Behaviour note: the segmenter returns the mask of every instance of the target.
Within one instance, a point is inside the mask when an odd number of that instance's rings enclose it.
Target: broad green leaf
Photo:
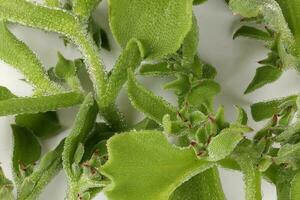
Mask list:
[[[209,169],[195,176],[189,180],[184,183],[174,191],[169,199],[170,200],[225,200],[225,197],[219,177],[219,174],[217,168],[213,168]]]
[[[192,88],[187,97],[189,102],[190,103],[195,106],[200,106],[204,104],[205,105],[211,108],[214,97],[220,92],[220,85],[214,81],[212,80],[201,80],[197,85]]]
[[[32,52],[26,44],[16,38],[7,28],[4,22],[1,21],[1,13],[0,15],[0,59],[10,65],[14,67],[18,70],[23,73],[26,79],[36,87],[37,91],[41,93],[48,94],[61,92],[63,90],[59,86],[52,82],[50,80],[47,76],[42,64],[35,54]]]
[[[57,113],[53,111],[50,111],[45,113],[29,114],[19,115],[15,117],[15,123],[20,126],[24,127],[31,130],[34,134],[35,136],[40,137],[50,137],[58,133],[58,132],[61,128],[58,117]]]
[[[24,177],[23,173],[27,170],[26,168],[30,165],[34,165],[36,161],[40,158],[41,154],[41,147],[39,142],[35,136],[27,129],[16,125],[12,125],[13,136],[14,140],[13,154],[12,161],[14,178],[18,186],[19,187],[25,177]]]
[[[118,42],[124,48],[130,40],[134,38],[138,39],[143,45],[146,52],[145,56],[148,58],[161,58],[165,56],[176,52],[180,47],[185,37],[191,28],[192,22],[192,0],[164,0],[158,1],[146,0],[142,1],[138,0],[127,1],[111,0],[109,2],[109,17],[111,29],[114,36]]]
[[[294,177],[291,183],[291,200],[296,200],[300,199],[300,172],[298,171]]]
[[[170,75],[174,74],[174,72],[171,68],[167,62],[157,62],[159,63],[146,64],[142,65],[139,71],[141,75],[148,76],[163,76]]]
[[[203,71],[202,74],[202,78],[205,79],[214,79],[216,77],[217,73],[216,69],[211,65],[206,63],[203,63],[202,70]]]
[[[271,83],[279,79],[283,72],[282,70],[277,67],[269,66],[262,66],[264,67],[259,67],[256,71],[255,77],[254,78],[244,93],[245,94],[247,94],[256,90],[262,87],[267,84]]]
[[[168,114],[173,118],[177,117],[176,116],[176,109],[160,97],[156,96],[150,91],[141,86],[137,81],[132,71],[129,71],[128,75],[128,79],[127,88],[129,98],[134,107],[145,114],[146,116],[160,124],[161,124],[164,115]]]
[[[73,12],[77,15],[81,17],[88,17],[92,14],[91,13],[101,1],[102,0],[73,0],[72,2],[73,8]]]
[[[276,137],[276,141],[282,142],[286,140],[288,140],[293,136],[296,134],[298,134],[300,131],[300,123],[298,122],[293,125],[288,126],[285,130]]]
[[[12,115],[23,114],[34,113],[45,112],[58,109],[74,106],[81,103],[83,98],[82,94],[74,92],[68,92],[70,93],[65,93],[46,96],[28,97],[13,98],[5,100],[0,101],[0,116]]]
[[[213,166],[213,164],[203,160],[199,160],[192,149],[187,148],[181,149],[170,144],[161,132],[153,131],[142,131],[140,132],[133,132],[125,133],[112,137],[108,142],[109,161],[102,168],[103,174],[112,180],[111,184],[105,188],[105,192],[108,198],[112,200],[141,200],[139,199],[148,200],[164,200],[168,199],[172,192],[185,181]]]
[[[282,98],[269,101],[256,103],[252,105],[251,106],[251,112],[252,116],[255,121],[260,121],[271,117],[276,114],[278,114],[280,110],[279,106],[283,103],[290,100],[295,101],[296,101],[297,96],[296,95],[283,98]]]
[[[194,61],[194,58],[197,53],[199,41],[199,32],[198,27],[197,20],[195,16],[193,16],[193,21],[191,29],[184,39],[182,46],[182,65],[185,66],[190,67],[190,65],[192,65]]]
[[[271,38],[270,34],[257,28],[249,26],[242,26],[234,33],[233,38],[234,39],[236,39],[238,37],[247,37],[262,40],[270,40]]]
[[[220,134],[213,138],[207,148],[209,156],[208,159],[211,161],[218,161],[223,159],[230,155],[234,150],[236,147],[244,137],[242,131],[234,128],[226,128],[228,129],[223,129],[220,133]]]
[[[13,184],[10,180],[6,178],[4,173],[1,167],[0,168],[0,199],[7,200],[14,200],[13,191]]]
[[[40,194],[42,191],[46,186],[56,175],[62,168],[62,154],[64,145],[64,140],[53,150],[48,152],[42,157],[40,162],[31,175],[25,178],[22,184],[18,195],[18,199],[23,200],[28,200],[37,199]]]
[[[16,97],[12,92],[5,87],[0,86],[0,101],[5,100]]]

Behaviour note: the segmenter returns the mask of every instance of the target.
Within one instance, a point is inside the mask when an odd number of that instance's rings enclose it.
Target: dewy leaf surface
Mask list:
[[[0,101],[0,116],[12,115],[21,114],[34,113],[45,112],[73,106],[80,104],[82,102],[83,98],[82,94],[75,92],[68,92],[70,93],[65,93],[53,95],[46,96],[28,97],[12,98],[5,100]]]
[[[179,48],[190,29],[192,24],[192,0],[162,0],[158,1],[146,0],[133,0],[129,1],[109,0],[110,10],[109,15],[110,25],[114,36],[121,46],[125,47],[130,39],[135,38],[141,41],[145,48],[146,52],[146,57],[151,58],[161,58],[165,56],[176,52]]]
[[[52,82],[50,80],[47,76],[42,64],[37,57],[29,48],[26,44],[17,39],[7,28],[4,22],[0,21],[0,59],[19,70],[25,77],[37,90],[45,94],[50,93],[57,93],[63,90],[59,86]]]
[[[107,195],[110,200],[167,200],[173,191],[185,181],[197,174],[213,166],[213,164],[203,160],[199,160],[192,149],[181,149],[170,144],[165,136],[161,132],[153,131],[142,131],[138,132],[132,132],[120,134],[115,136],[108,141],[108,145],[109,159],[102,169],[103,174],[109,177],[112,181],[111,185],[107,186],[105,190]]]
[[[171,105],[160,97],[156,96],[150,91],[141,86],[137,81],[132,71],[129,71],[128,78],[128,84],[127,82],[128,89],[127,89],[130,100],[134,107],[144,113],[146,116],[160,124],[161,124],[164,115],[169,114],[172,118],[176,117],[176,109]]]

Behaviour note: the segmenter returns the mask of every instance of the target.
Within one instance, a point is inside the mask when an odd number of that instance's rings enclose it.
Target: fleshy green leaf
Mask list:
[[[62,79],[66,79],[72,77],[76,75],[76,67],[74,61],[69,60],[65,58],[62,54],[58,52],[58,61],[55,67],[55,73],[58,77]]]
[[[0,168],[0,199],[7,200],[14,200],[13,193],[13,184],[10,180],[6,178],[4,173],[1,167]]]
[[[210,80],[201,80],[197,85],[192,88],[188,96],[188,100],[192,105],[196,106],[200,106],[203,104],[208,106],[209,108],[212,104],[213,99],[220,91],[220,85],[215,82],[216,81]]]
[[[81,17],[88,17],[92,14],[91,13],[95,8],[101,1],[102,0],[73,0],[72,2],[73,8],[73,12],[77,15]]]
[[[300,172],[298,171],[293,179],[291,183],[291,200],[296,200],[300,199]]]
[[[50,7],[60,7],[61,5],[60,0],[44,0],[45,4]]]
[[[91,132],[95,122],[98,111],[97,107],[91,94],[88,94],[80,108],[79,112],[76,117],[72,130],[70,134],[66,139],[62,156],[63,160],[63,167],[67,175],[68,181],[68,199],[76,199],[78,195],[83,195],[83,192],[87,192],[85,188],[89,189],[90,186],[86,182],[82,183],[80,180],[82,170],[79,164],[81,160],[84,153],[84,148],[79,149],[81,144],[86,140],[89,133]]]
[[[39,92],[46,94],[56,93],[62,91],[62,90],[59,86],[52,82],[50,80],[47,76],[42,64],[37,57],[29,48],[26,44],[17,39],[7,28],[4,22],[3,23],[0,18],[0,59],[14,67],[21,72],[22,72],[27,80],[34,85]]]
[[[296,101],[297,96],[289,96],[289,97],[278,99],[273,100],[269,101],[256,103],[252,105],[251,106],[251,110],[252,116],[255,121],[260,121],[271,117],[279,112],[280,110],[279,106],[283,103],[290,100],[295,101]]]
[[[52,111],[50,111],[45,113],[29,114],[19,115],[15,117],[15,123],[18,125],[29,129],[33,132],[35,136],[40,137],[50,137],[58,133],[58,132],[61,128],[58,117],[56,112]]]
[[[146,51],[146,57],[151,58],[161,58],[165,56],[176,52],[180,47],[186,35],[191,28],[192,22],[192,0],[163,0],[159,1],[145,0],[144,1],[136,0],[129,1],[109,0],[110,9],[110,14],[109,18],[112,31],[115,38],[122,47],[125,47],[130,39],[136,38],[141,41]]]
[[[130,100],[134,107],[144,113],[146,116],[160,124],[161,124],[164,115],[169,114],[172,118],[176,117],[176,109],[168,103],[161,98],[157,96],[156,96],[151,92],[140,85],[138,83],[132,71],[131,70],[128,74],[128,89],[127,89]]]
[[[102,169],[103,174],[110,178],[113,182],[112,184],[106,187],[105,192],[109,199],[114,200],[141,200],[139,199],[148,200],[163,200],[168,199],[172,192],[185,181],[197,174],[211,167],[213,164],[203,160],[199,160],[192,149],[180,149],[170,144],[161,132],[153,131],[142,131],[140,132],[133,132],[125,133],[115,136],[108,141],[108,145],[109,159]]]
[[[270,40],[271,38],[271,36],[266,32],[261,30],[254,27],[246,26],[242,26],[234,33],[233,38],[234,39],[238,37],[247,37],[262,40]]]
[[[221,183],[219,179],[219,174],[217,169],[215,168],[211,168],[195,176],[189,180],[184,183],[173,192],[171,198],[170,196],[169,200],[225,200],[225,196],[223,190],[222,192],[222,187]]]
[[[193,64],[195,55],[196,55],[198,49],[199,37],[199,32],[198,27],[197,20],[195,16],[193,16],[193,21],[191,29],[184,39],[182,46],[182,65],[184,66],[188,66],[188,67]]]
[[[21,186],[20,191],[18,195],[18,199],[27,200],[33,199],[37,199],[41,192],[45,187],[55,176],[62,168],[62,153],[64,145],[64,140],[52,151],[50,151],[43,156],[39,164],[34,170],[32,174],[24,179],[24,181]]]
[[[244,93],[245,94],[247,94],[254,91],[255,90],[262,87],[267,84],[271,83],[279,79],[283,72],[282,70],[276,67],[270,66],[265,66],[258,68],[256,71],[255,77],[254,78]]]
[[[248,117],[246,112],[243,108],[236,106],[237,111],[238,113],[236,121],[236,123],[244,125],[246,125],[248,121]]]
[[[68,92],[70,93],[65,93],[46,96],[30,97],[10,98],[12,99],[4,100],[0,101],[0,116],[13,115],[19,114],[36,113],[49,111],[74,106],[81,103],[83,98],[81,94],[80,93],[72,92]]]
[[[19,186],[22,182],[25,177],[24,177],[23,173],[25,173],[27,169],[26,168],[30,165],[34,165],[36,161],[40,158],[41,154],[41,147],[39,142],[35,136],[27,129],[16,125],[12,125],[13,134],[14,140],[13,157],[12,160],[14,177],[17,184]]]
[[[220,134],[213,138],[211,142],[208,147],[209,160],[214,161],[218,161],[228,156],[233,152],[236,147],[244,137],[242,131],[234,128],[228,128],[223,130],[222,130]]]
[[[16,97],[12,92],[5,87],[0,86],[0,101],[10,99]]]
[[[169,64],[166,62],[158,62],[160,63],[146,64],[142,65],[139,71],[141,75],[148,76],[163,76],[170,75],[174,73],[170,68]]]
[[[278,152],[277,157],[274,158],[274,161],[279,164],[283,164],[281,163],[287,164],[290,166],[288,167],[296,168],[296,170],[298,165],[299,167],[300,161],[299,157],[300,155],[300,143],[296,143],[298,144],[287,144],[282,146]]]

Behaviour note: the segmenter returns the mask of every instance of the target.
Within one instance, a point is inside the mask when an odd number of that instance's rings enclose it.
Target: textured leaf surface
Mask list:
[[[252,92],[257,89],[262,87],[265,85],[273,82],[280,78],[280,75],[281,77],[283,71],[280,69],[276,67],[270,66],[265,66],[258,68],[256,71],[255,77],[254,78],[244,93],[246,94]]]
[[[21,183],[22,179],[21,171],[20,166],[23,166],[23,168],[27,167],[29,165],[34,165],[36,161],[40,158],[41,154],[41,147],[39,142],[35,136],[27,129],[16,125],[12,125],[14,140],[13,156],[12,160],[13,166],[14,178],[18,185]]]
[[[10,200],[14,200],[13,193],[13,184],[10,180],[6,178],[4,173],[1,167],[0,168],[0,199]]]
[[[296,200],[300,199],[300,172],[298,171],[293,179],[291,183],[291,200]]]
[[[170,196],[169,200],[225,200],[225,196],[222,190],[222,186],[219,178],[219,174],[217,168],[211,168],[195,176],[189,180],[184,183],[173,192],[171,198]]]
[[[50,111],[45,113],[29,114],[19,115],[15,117],[15,121],[17,125],[28,128],[29,129],[38,137],[49,137],[55,135],[61,128],[61,126],[58,119],[57,113],[53,111]]]
[[[76,117],[72,131],[68,137],[67,138],[65,142],[63,154],[63,165],[66,172],[68,176],[69,181],[73,181],[75,176],[72,171],[72,164],[75,160],[75,153],[80,143],[82,143],[86,138],[89,133],[93,127],[97,114],[97,109],[95,106],[94,100],[91,94],[89,94],[85,99],[81,106],[80,110]]]
[[[298,96],[289,96],[289,97],[278,99],[273,100],[269,101],[256,103],[252,105],[251,106],[251,110],[252,116],[255,121],[260,121],[271,117],[279,112],[279,106],[283,103],[287,101],[292,100],[296,101],[297,97]]]
[[[170,144],[161,132],[151,131],[142,131],[140,132],[133,132],[125,133],[115,136],[108,141],[109,160],[103,167],[102,172],[114,182],[106,188],[106,194],[110,200],[154,200],[166,200],[177,187],[193,176],[207,169],[213,164],[203,160],[199,160],[192,149],[180,149]]]
[[[160,124],[161,124],[164,115],[169,114],[172,118],[176,117],[176,109],[167,102],[161,98],[156,96],[151,92],[140,85],[138,83],[132,72],[129,73],[128,82],[128,95],[130,99],[130,100],[134,107],[144,113],[146,116]]]
[[[42,64],[37,57],[29,48],[26,44],[17,39],[7,28],[5,24],[0,19],[0,59],[14,67],[21,72],[30,83],[32,83],[35,88],[41,92],[46,94],[49,93],[56,93],[63,90],[59,86],[50,81],[46,74]]]
[[[25,178],[20,190],[18,197],[21,200],[28,200],[37,199],[41,192],[46,186],[62,168],[62,155],[64,140],[52,151],[47,152],[42,158],[38,166],[37,166],[32,174],[26,178]],[[29,186],[30,190],[27,190]]]
[[[243,138],[242,132],[240,130],[236,130],[233,128],[228,128],[223,130],[222,130],[220,134],[213,138],[211,142],[208,147],[209,159],[209,160],[213,161],[217,161],[223,159],[228,156],[233,152],[235,148]]]
[[[192,0],[162,0],[158,1],[146,0],[142,1],[138,0],[124,1],[114,0],[110,0],[110,25],[114,36],[121,46],[125,47],[130,39],[135,38],[141,41],[145,48],[146,52],[146,57],[155,58],[161,58],[177,51],[191,27],[192,23]]]
[[[73,8],[73,12],[79,16],[84,17],[88,17],[92,14],[91,13],[100,2],[102,0],[73,0],[72,2]]]
[[[81,103],[83,98],[81,94],[75,92],[71,92],[69,93],[65,93],[54,95],[45,96],[31,97],[27,97],[13,98],[6,100],[4,100],[0,101],[0,116],[13,115],[19,114],[36,113],[43,112],[60,109],[62,108],[71,107]]]

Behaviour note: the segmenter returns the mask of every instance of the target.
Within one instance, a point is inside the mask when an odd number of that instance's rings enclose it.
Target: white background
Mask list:
[[[233,120],[235,115],[233,106],[238,105],[242,106],[248,110],[250,104],[261,100],[293,94],[298,92],[297,85],[300,79],[296,71],[292,70],[288,71],[275,83],[267,86],[249,95],[244,96],[243,92],[253,77],[257,66],[257,61],[265,58],[267,51],[261,43],[253,40],[243,39],[232,40],[232,33],[238,26],[239,22],[239,18],[232,15],[222,0],[209,0],[208,2],[195,8],[195,12],[200,26],[200,45],[199,50],[201,58],[215,66],[218,71],[217,81],[222,85],[222,93],[218,96],[217,103],[224,105],[226,109],[226,115],[229,120]],[[81,55],[70,47],[64,47],[63,43],[56,34],[48,33],[18,26],[10,26],[15,35],[24,41],[36,52],[47,68],[55,65],[56,61],[56,52],[60,51],[68,58],[75,58]],[[14,122],[12,117],[2,117],[0,120],[0,161],[8,177],[11,178],[11,169],[12,135],[9,125]],[[4,63],[0,62],[0,85],[7,87],[16,94],[22,96],[31,95],[32,91],[31,87],[22,81],[22,75],[17,72],[12,68]],[[220,169],[224,189],[228,200],[239,200],[244,199],[243,183],[241,174],[236,172]],[[44,200],[60,200],[64,199],[66,188],[65,177],[62,171],[47,187],[39,199]],[[43,142],[44,151],[47,151],[56,145],[60,139],[64,137],[69,133],[69,129],[76,113],[76,108],[72,109],[59,111],[60,118],[65,128],[64,132],[57,137]],[[168,101],[174,102],[174,96],[170,93],[165,93],[161,88],[162,79],[151,80],[147,79],[140,79],[146,86],[154,91],[159,95],[163,95]],[[141,117],[130,105],[124,92],[123,91],[119,99],[121,110],[125,112],[131,122],[135,121]],[[103,51],[102,56],[106,65],[110,69],[119,53],[119,48],[110,36],[110,41],[113,45],[113,49],[111,53]],[[98,22],[108,31],[106,3],[104,1],[95,14]],[[266,182],[263,182],[263,192],[265,200],[276,200],[275,188]],[[250,116],[250,125],[254,128],[258,129],[261,125],[252,121]],[[102,193],[95,199],[100,200],[106,199]]]

